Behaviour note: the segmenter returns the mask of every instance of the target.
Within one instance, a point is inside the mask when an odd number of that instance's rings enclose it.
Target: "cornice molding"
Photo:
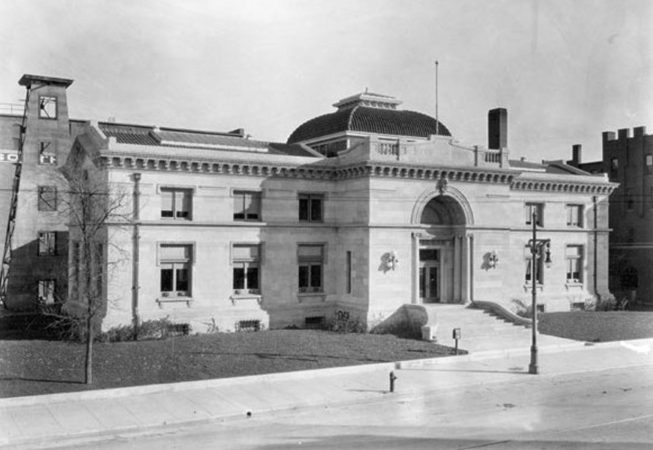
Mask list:
[[[609,195],[618,187],[618,184],[605,181],[597,183],[582,181],[573,181],[530,179],[513,180],[510,187],[512,190],[550,192],[567,193],[594,194]]]
[[[393,178],[421,180],[445,180],[457,182],[503,184],[508,185],[511,190],[519,190],[610,195],[619,184],[607,182],[570,181],[566,180],[518,179],[520,171],[504,169],[493,169],[485,167],[466,167],[462,168],[388,162],[367,161],[341,166],[335,165],[336,160],[331,160],[326,164],[322,162],[315,164],[280,164],[276,162],[266,162],[242,160],[227,160],[221,161],[184,158],[184,154],[174,158],[151,155],[132,156],[121,154],[106,154],[101,157],[103,167],[133,170],[152,171],[181,172],[263,177],[277,177],[328,180],[333,181],[363,177]]]

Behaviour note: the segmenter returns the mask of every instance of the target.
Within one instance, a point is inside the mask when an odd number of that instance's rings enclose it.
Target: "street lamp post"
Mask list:
[[[532,293],[532,338],[529,369],[530,374],[538,374],[538,359],[537,336],[537,271],[537,259],[543,247],[546,247],[546,256],[545,263],[547,267],[551,264],[550,253],[550,239],[537,239],[537,232],[536,228],[537,216],[537,211],[532,211],[532,238],[529,242],[531,257],[531,271]]]

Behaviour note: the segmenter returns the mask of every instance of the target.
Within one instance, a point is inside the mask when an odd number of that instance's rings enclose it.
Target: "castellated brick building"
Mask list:
[[[499,108],[488,113],[488,147],[463,144],[445,125],[422,113],[398,108],[401,102],[394,97],[366,92],[339,100],[332,111],[302,123],[283,144],[247,139],[243,131],[217,132],[68,119],[65,91],[73,81],[27,75],[20,80],[31,93],[25,118],[23,178],[20,185],[6,304],[10,309],[27,309],[50,303],[81,304],[79,266],[97,267],[100,292],[107,302],[102,328],[162,317],[191,326],[193,331],[316,326],[336,317],[359,321],[371,329],[401,312],[491,304],[510,311],[530,302],[532,285],[536,286],[540,310],[565,311],[612,297],[608,285],[608,198],[616,184],[561,161],[530,162],[510,159],[507,110]],[[59,176],[62,166],[66,173],[86,176],[127,193],[121,209],[123,220],[109,221],[96,258],[86,264],[79,255],[78,235],[58,213],[61,196],[67,194],[66,181]],[[11,180],[21,119],[17,114],[0,116],[3,180]],[[534,215],[538,238],[550,239],[549,254],[538,253],[533,271],[529,247]]]
[[[632,129],[621,129],[616,132],[605,131],[602,136],[602,161],[581,163],[581,146],[575,146],[573,158],[569,163],[591,173],[607,173],[611,181],[620,184],[610,199],[609,225],[611,229],[610,246],[609,286],[615,295],[639,302],[653,302],[653,135],[646,134],[646,128],[642,126]]]

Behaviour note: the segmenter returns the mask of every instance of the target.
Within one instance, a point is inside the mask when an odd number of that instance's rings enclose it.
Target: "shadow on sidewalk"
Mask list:
[[[374,393],[385,394],[390,392],[388,390],[376,389],[347,389],[348,392],[352,392],[369,393]]]
[[[402,368],[401,371],[417,371],[440,372],[463,373],[500,373],[520,375],[529,375],[528,371],[522,367],[514,367],[507,370],[494,370],[472,369],[452,369],[430,368]]]

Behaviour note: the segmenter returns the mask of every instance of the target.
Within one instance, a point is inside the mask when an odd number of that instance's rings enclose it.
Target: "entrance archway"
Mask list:
[[[470,237],[465,232],[472,213],[463,198],[463,202],[451,195],[438,194],[422,200],[415,211],[414,220],[421,230],[413,235],[414,261],[414,286],[413,299],[415,303],[465,303],[468,299],[470,265],[469,260]]]
[[[438,196],[427,202],[423,209],[420,220],[420,224],[424,225],[439,226],[445,226],[466,225],[465,213],[461,205],[456,200],[449,196]]]

